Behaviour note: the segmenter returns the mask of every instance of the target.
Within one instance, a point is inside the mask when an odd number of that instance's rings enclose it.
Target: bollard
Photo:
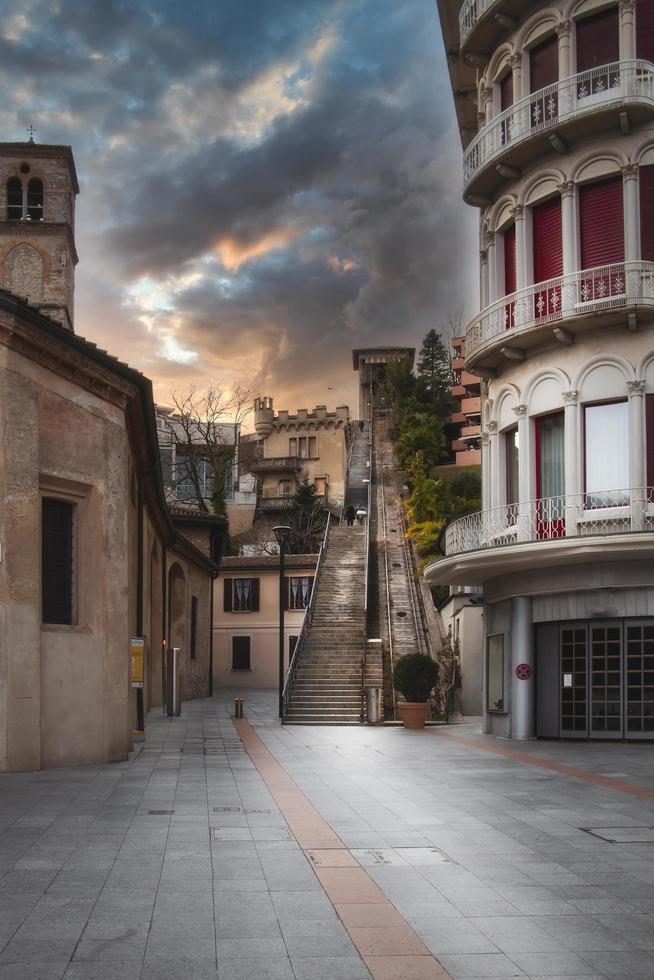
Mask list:
[[[243,718],[243,698],[235,698],[234,703],[234,718]]]

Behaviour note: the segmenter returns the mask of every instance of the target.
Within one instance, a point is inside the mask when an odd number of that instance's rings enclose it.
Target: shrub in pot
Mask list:
[[[410,654],[401,658],[395,666],[393,677],[394,686],[402,695],[405,700],[398,702],[398,709],[405,728],[423,728],[429,713],[429,697],[438,679],[438,667],[431,657],[421,654]]]

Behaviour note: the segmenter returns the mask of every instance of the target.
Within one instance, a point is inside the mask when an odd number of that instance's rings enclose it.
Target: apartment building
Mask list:
[[[455,465],[462,466],[479,465],[481,461],[480,439],[481,435],[481,378],[465,370],[465,338],[457,337],[452,340],[453,353],[452,368],[454,379],[452,394],[457,401],[452,416],[452,421],[460,429],[451,443],[455,458]]]
[[[464,370],[481,378],[482,511],[451,522],[444,535],[444,558],[425,569],[431,583],[484,587],[483,730],[512,738],[652,739],[654,735],[654,169],[654,4],[649,0],[556,0],[549,4],[500,0],[438,0],[462,142],[464,198],[480,210],[479,270],[480,308],[466,329]]]

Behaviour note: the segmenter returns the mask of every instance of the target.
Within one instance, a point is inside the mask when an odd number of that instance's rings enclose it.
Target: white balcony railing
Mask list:
[[[475,175],[508,149],[538,134],[583,115],[600,111],[614,104],[646,103],[654,107],[654,64],[643,60],[626,60],[591,69],[562,80],[525,97],[495,117],[483,127],[468,147],[464,155],[464,182],[466,186]]]
[[[446,529],[444,540],[446,556],[502,546],[564,538],[609,535],[648,531],[654,531],[654,487],[633,489],[625,489],[557,496],[510,504],[487,511],[474,513],[453,521]]]
[[[617,263],[580,271],[529,286],[503,297],[481,311],[471,322],[466,332],[465,347],[467,359],[484,347],[500,340],[507,346],[511,345],[512,338],[521,332],[540,325],[561,323],[581,315],[615,309],[636,304],[654,305],[654,262],[634,261]]]
[[[460,44],[463,45],[468,36],[476,24],[487,11],[496,4],[497,0],[465,0],[459,12]]]

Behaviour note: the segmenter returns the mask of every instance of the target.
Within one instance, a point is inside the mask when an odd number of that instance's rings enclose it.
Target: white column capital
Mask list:
[[[482,432],[480,438],[480,442],[482,447],[487,447],[490,443],[490,436],[488,432]]]
[[[624,181],[631,180],[636,180],[638,177],[639,167],[637,163],[631,163],[621,167],[621,171],[623,175]]]
[[[574,389],[569,389],[571,390],[562,391],[562,398],[565,405],[576,405],[578,401],[578,390]]]
[[[522,419],[527,417],[528,408],[526,404],[519,404],[512,409],[514,413],[518,419]]]
[[[629,397],[641,397],[645,394],[646,380],[633,380],[628,382],[627,383],[627,389]]]
[[[571,36],[572,28],[572,22],[570,18],[566,18],[561,20],[555,29],[556,33],[559,38],[566,38]]]
[[[562,198],[569,197],[573,197],[575,189],[575,183],[571,180],[567,180],[569,181],[564,181],[558,184],[558,189],[560,194]]]
[[[510,209],[510,212],[513,217],[515,221],[524,220],[524,209],[523,205],[517,204]]]

